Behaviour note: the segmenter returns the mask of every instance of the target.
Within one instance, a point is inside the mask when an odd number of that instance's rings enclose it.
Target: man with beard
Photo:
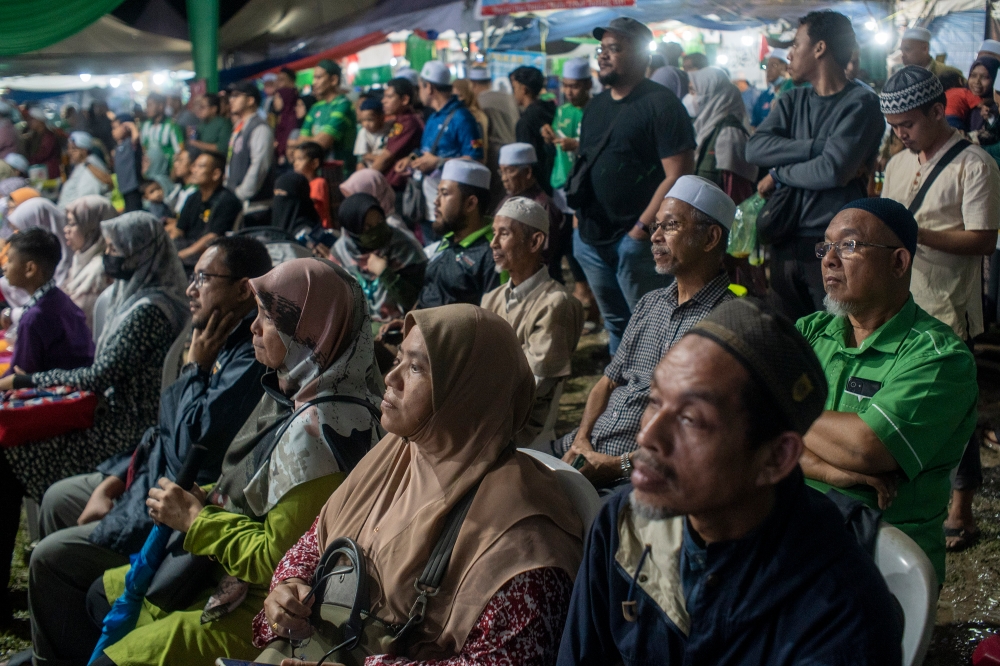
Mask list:
[[[652,231],[652,251],[657,273],[673,275],[674,281],[669,286],[650,292],[639,301],[617,353],[589,394],[579,428],[552,443],[553,454],[576,466],[597,488],[609,488],[627,481],[631,465],[630,455],[636,448],[635,439],[648,398],[651,375],[657,362],[683,335],[721,303],[734,298],[722,264],[728,236],[736,211],[735,203],[713,182],[695,176],[681,176],[661,202]]]
[[[496,272],[490,243],[492,236],[492,219],[486,214],[490,209],[489,185],[490,181],[490,170],[480,163],[462,159],[452,159],[445,162],[434,203],[435,213],[433,231],[443,238],[431,251],[422,289],[416,307],[425,308],[455,303],[469,303],[478,306],[485,293],[500,285],[500,277]]]
[[[41,540],[32,553],[29,569],[29,601],[35,657],[45,661],[70,662],[87,658],[78,647],[94,643],[92,635],[78,636],[73,629],[90,623],[72,619],[87,618],[86,593],[92,583],[108,569],[129,563],[129,555],[139,551],[153,525],[145,504],[148,491],[163,477],[175,478],[194,443],[209,449],[198,476],[198,483],[209,483],[218,477],[227,448],[264,393],[260,380],[266,368],[255,359],[250,328],[257,314],[256,301],[248,281],[271,270],[271,258],[261,242],[247,237],[225,237],[215,240],[200,257],[188,292],[194,329],[187,364],[176,381],[164,389],[161,399],[159,425],[147,431],[135,449],[103,462],[94,473],[71,477],[53,484],[45,494],[41,506]]]
[[[902,204],[887,198],[870,198],[849,203],[833,219],[815,251],[821,262],[827,311],[801,318],[797,325],[821,361],[831,391],[824,411],[806,435],[801,466],[811,485],[825,492],[832,487],[873,507],[883,508],[882,518],[908,534],[927,553],[941,582],[945,574],[945,536],[942,529],[948,506],[950,472],[957,466],[976,425],[978,391],[975,362],[967,347],[951,328],[921,309],[910,292],[911,270],[920,232],[913,216]]]
[[[901,662],[902,621],[895,604],[873,560],[844,527],[842,515],[829,499],[806,487],[798,464],[804,436],[827,400],[826,380],[815,354],[790,321],[746,299],[721,304],[673,347],[656,367],[635,455],[630,488],[614,496],[595,518],[575,585],[557,662],[559,666],[593,666],[617,663],[734,666],[766,664],[897,664]]]
[[[482,307],[496,313],[510,323],[518,338],[536,380],[535,398],[528,421],[514,437],[518,446],[531,446],[543,431],[554,401],[558,401],[565,378],[571,374],[571,357],[581,336],[583,321],[583,305],[547,273],[543,251],[552,228],[549,212],[534,200],[520,195],[507,199],[493,217],[491,247],[496,270],[509,273],[509,281],[483,296]],[[551,432],[543,442],[547,448],[552,438]]]
[[[570,207],[577,209],[578,223],[573,235],[573,253],[582,268],[602,314],[609,337],[609,352],[614,355],[640,298],[652,289],[666,286],[669,280],[656,272],[650,253],[650,230],[664,197],[680,175],[693,172],[695,139],[692,123],[677,97],[662,86],[645,78],[653,35],[646,26],[630,18],[616,18],[606,27],[595,28],[593,35],[601,41],[598,58],[599,80],[607,89],[593,98],[583,111],[576,168],[588,169],[575,195],[568,189]]]

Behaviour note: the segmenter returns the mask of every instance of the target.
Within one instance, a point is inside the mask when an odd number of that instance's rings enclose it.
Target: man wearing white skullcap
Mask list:
[[[932,57],[930,50],[931,32],[925,28],[914,28],[905,29],[900,44],[901,59],[904,66],[913,65],[925,68],[937,77],[946,72],[958,74],[961,80],[962,73],[956,69],[938,61]]]
[[[478,104],[488,119],[488,134],[486,163],[493,176],[491,183],[491,197],[495,202],[503,198],[504,194],[498,163],[500,147],[516,141],[515,129],[520,113],[513,96],[503,90],[492,90],[492,79],[488,66],[477,66],[470,68],[469,79]]]
[[[549,274],[560,279],[562,275],[561,261],[563,248],[567,247],[560,235],[565,225],[565,215],[539,185],[536,175],[538,158],[535,147],[528,143],[513,143],[503,146],[500,151],[499,167],[503,188],[505,193],[497,208],[501,208],[511,197],[523,197],[533,200],[544,209],[549,220],[548,229],[550,239],[547,245],[549,251],[546,256],[549,261]]]
[[[657,273],[674,275],[674,282],[667,287],[650,291],[637,304],[615,356],[589,395],[579,429],[554,442],[553,453],[572,465],[580,455],[587,461],[579,470],[599,488],[627,482],[641,418],[647,404],[651,374],[659,359],[690,329],[720,304],[735,297],[727,275],[722,266],[728,235],[737,206],[717,185],[701,177],[686,175],[678,178],[661,203],[651,230],[651,240]]]
[[[1000,41],[988,39],[981,44],[976,58],[987,57],[991,57],[995,59],[1000,59]]]
[[[433,203],[442,177],[441,170],[449,160],[462,157],[481,162],[484,158],[482,137],[478,122],[452,91],[452,76],[448,67],[441,61],[433,60],[424,64],[419,76],[419,94],[422,104],[433,111],[427,119],[421,141],[420,156],[413,160],[398,163],[396,168],[400,170],[410,169],[418,173],[426,203],[425,222],[421,222],[421,229],[427,242],[438,240],[431,223],[437,218]]]
[[[494,215],[491,248],[497,271],[506,271],[509,275],[508,282],[484,295],[481,307],[496,313],[510,323],[520,342],[536,380],[535,400],[528,421],[520,432],[514,436],[517,447],[531,447],[534,443],[547,445],[554,439],[554,432],[543,432],[551,409],[558,408],[558,400],[565,378],[571,374],[571,357],[581,335],[583,323],[583,306],[560,283],[550,277],[546,269],[545,251],[549,229],[549,217],[547,211],[534,201],[524,197],[510,197]]]
[[[4,161],[16,171],[22,177],[27,177],[30,166],[26,157],[17,153],[9,153],[4,157]]]
[[[787,50],[779,48],[773,48],[767,57],[765,64],[765,76],[767,87],[758,97],[751,112],[751,126],[756,127],[767,117],[771,108],[787,80],[788,55]]]
[[[442,241],[425,249],[429,256],[424,282],[416,307],[428,308],[455,303],[479,304],[484,293],[500,285],[489,244],[492,236],[489,189],[491,177],[489,170],[483,164],[463,159],[452,159],[445,162],[434,201],[435,215],[432,230]]]
[[[96,145],[93,138],[88,132],[76,131],[70,134],[67,151],[71,168],[69,176],[61,189],[57,203],[59,207],[64,208],[68,204],[80,197],[91,194],[103,195],[109,192],[113,184],[111,176],[102,159],[91,151]]]
[[[61,151],[59,141],[55,134],[49,126],[44,110],[39,107],[31,107],[26,118],[29,132],[26,138],[25,153],[31,164],[44,164],[47,168],[47,178],[52,179],[60,178],[61,172]]]

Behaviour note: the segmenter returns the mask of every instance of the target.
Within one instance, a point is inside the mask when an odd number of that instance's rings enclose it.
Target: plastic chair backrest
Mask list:
[[[921,666],[926,655],[935,623],[938,592],[938,582],[931,562],[922,549],[909,537],[896,527],[883,523],[879,529],[875,549],[875,562],[889,589],[901,606],[904,614],[903,666]]]
[[[313,251],[306,247],[294,241],[280,241],[276,242],[266,242],[265,246],[272,260],[272,265],[276,267],[280,264],[293,259],[302,258],[306,258],[314,256]]]
[[[584,524],[584,533],[588,533],[591,524],[602,506],[601,499],[594,487],[578,470],[549,454],[530,449],[522,448],[517,450],[534,458],[554,472],[561,485]]]
[[[192,323],[190,319],[172,344],[167,353],[164,361],[161,382],[161,391],[174,382],[179,375],[180,370],[183,364],[182,356],[192,332]]]

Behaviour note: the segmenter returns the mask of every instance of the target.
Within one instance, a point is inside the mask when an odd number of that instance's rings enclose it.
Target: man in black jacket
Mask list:
[[[255,359],[250,326],[257,314],[255,298],[248,281],[271,270],[271,259],[265,247],[253,238],[225,237],[215,240],[200,258],[188,290],[194,327],[187,365],[161,396],[159,426],[148,429],[135,451],[104,461],[95,473],[71,477],[52,485],[43,498],[40,519],[42,538],[32,554],[29,569],[29,603],[35,656],[42,660],[86,660],[96,637],[75,635],[79,628],[92,626],[88,620],[68,621],[73,617],[87,618],[85,599],[90,585],[108,569],[128,563],[130,555],[139,551],[153,525],[145,505],[147,493],[161,477],[176,478],[191,447],[198,442],[210,450],[198,476],[198,483],[209,483],[218,477],[226,448],[264,394],[260,379],[266,368]],[[82,645],[86,654],[78,654]]]
[[[515,101],[522,111],[515,128],[516,142],[528,143],[534,146],[538,160],[536,167],[536,179],[547,194],[552,196],[551,179],[551,171],[555,153],[553,145],[546,142],[542,134],[542,127],[551,126],[555,116],[556,108],[555,102],[538,99],[546,81],[544,74],[535,67],[521,66],[512,71],[509,76]]]

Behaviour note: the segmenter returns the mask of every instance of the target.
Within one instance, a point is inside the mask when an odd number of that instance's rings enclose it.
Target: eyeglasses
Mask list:
[[[851,239],[841,241],[836,243],[828,242],[821,242],[816,244],[815,251],[817,258],[824,258],[831,250],[835,251],[838,257],[842,259],[854,255],[858,247],[873,247],[889,249],[902,249],[901,246],[893,246],[864,242]]]
[[[650,235],[654,234],[659,231],[661,231],[666,235],[676,234],[684,228],[683,222],[676,220],[669,220],[662,222],[657,221],[653,223],[650,228]],[[711,225],[700,222],[693,222],[695,228],[700,229],[710,226]]]
[[[203,272],[197,272],[191,277],[190,285],[192,285],[196,288],[202,288],[209,278],[227,278],[232,279],[235,277],[231,275],[215,274]]]

